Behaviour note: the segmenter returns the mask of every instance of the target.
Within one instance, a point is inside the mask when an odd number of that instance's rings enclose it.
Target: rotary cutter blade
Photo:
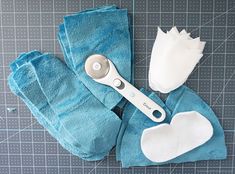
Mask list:
[[[141,92],[127,81],[119,75],[113,63],[108,59],[105,56],[97,54],[95,54],[88,57],[85,63],[85,70],[88,75],[94,80],[99,83],[104,84],[110,86],[120,93],[123,96],[134,105],[148,117],[153,121],[156,122],[161,122],[165,119],[166,115],[164,109],[157,104],[152,100]]]

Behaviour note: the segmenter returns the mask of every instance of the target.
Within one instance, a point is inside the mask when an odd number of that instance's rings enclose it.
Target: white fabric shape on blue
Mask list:
[[[181,112],[176,114],[172,119],[170,124],[165,123],[144,130],[141,139],[141,147],[142,151],[146,157],[150,160],[154,162],[166,162],[194,149],[205,143],[212,137],[213,133],[213,128],[209,120],[199,113],[195,111],[191,111],[187,112]]]
[[[163,93],[168,93],[182,85],[187,79],[190,74],[203,55],[202,52],[205,46],[205,42],[201,42],[199,37],[194,39],[190,38],[190,33],[188,33],[183,29],[180,33],[175,26],[169,32],[165,33],[159,28],[155,42],[152,49],[150,64],[149,75],[149,85],[153,90],[162,92]]]

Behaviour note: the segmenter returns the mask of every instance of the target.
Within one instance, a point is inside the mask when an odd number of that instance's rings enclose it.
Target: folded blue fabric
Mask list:
[[[123,167],[137,166],[158,165],[169,163],[175,163],[190,162],[199,160],[220,159],[225,159],[227,154],[225,143],[223,130],[216,116],[209,106],[195,93],[184,85],[176,90],[171,92],[168,97],[165,104],[153,93],[148,96],[164,108],[167,114],[166,120],[164,120],[164,123],[169,123],[176,113],[190,111],[196,111],[200,113],[208,119],[211,123],[213,127],[214,131],[212,138],[204,144],[172,160],[168,161],[164,163],[157,163],[153,162],[146,158],[141,149],[140,144],[141,136],[144,129],[152,127],[162,123],[154,123],[132,105],[128,105],[125,110],[123,117],[123,119],[127,118],[128,122],[121,126],[121,129],[124,129],[122,138],[118,138],[117,146],[118,148],[116,152],[117,154],[117,160],[121,160]],[[129,113],[133,113],[130,119]]]
[[[59,40],[61,46],[65,56],[65,60],[67,64],[77,75],[82,82],[94,96],[104,104],[107,108],[111,109],[121,101],[122,96],[110,87],[97,83],[88,76],[84,70],[85,59],[92,54],[102,54],[111,60],[115,65],[118,71],[126,80],[131,81],[131,46],[128,22],[127,9],[119,9],[115,6],[104,6],[106,7],[97,8],[84,11],[74,15],[64,17],[64,23],[59,26],[58,40]]]
[[[126,128],[128,125],[128,123],[130,119],[133,115],[136,110],[137,110],[135,106],[133,106],[129,101],[124,108],[122,116],[122,121],[119,133],[117,139],[116,148],[115,146],[116,154],[116,158],[118,161],[121,160],[120,152],[121,148],[121,145],[124,133],[125,133]],[[147,96],[149,96],[151,93],[143,88],[142,88],[139,90]]]
[[[36,118],[62,146],[72,153],[86,160],[97,160],[101,159],[108,154],[111,149],[115,144],[121,121],[114,112],[111,111],[107,108],[98,100],[90,92],[77,77],[67,66],[58,59],[50,55],[33,51],[27,54],[23,54],[11,64],[11,68],[13,71],[9,77],[8,82],[11,90],[23,100]]]

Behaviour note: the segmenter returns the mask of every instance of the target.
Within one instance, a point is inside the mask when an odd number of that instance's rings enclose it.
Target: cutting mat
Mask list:
[[[0,36],[1,40],[0,45],[0,173],[3,174],[13,173],[17,174],[26,173],[33,174],[80,173],[89,174],[93,173],[100,174],[110,173],[111,174],[122,173],[131,174],[135,173],[142,174],[152,174],[156,173],[167,174],[180,174],[185,173],[190,174],[194,173],[203,174],[207,173],[216,174],[235,174],[235,156],[235,79],[235,0],[151,0],[147,1],[139,0],[85,0],[79,1],[71,0],[67,1],[61,0],[0,0],[0,13],[1,19]],[[179,29],[186,28],[194,37],[201,36],[201,39],[207,42],[203,58],[190,77],[186,84],[197,92],[215,111],[225,131],[227,148],[228,148],[228,159],[220,161],[202,161],[193,163],[173,164],[161,166],[141,167],[135,167],[127,169],[122,169],[119,163],[115,161],[115,155],[113,151],[106,159],[96,162],[86,162],[72,155],[63,149],[34,119],[25,105],[9,91],[6,80],[9,73],[8,65],[19,53],[35,49],[41,50],[43,52],[49,52],[56,53],[59,57],[63,57],[56,38],[57,27],[62,21],[64,15],[80,11],[84,9],[106,4],[115,4],[123,8],[127,8],[130,14],[133,45],[133,53],[135,58],[133,78],[137,87],[148,87],[147,75],[151,50],[156,34],[157,26],[161,26],[164,31],[176,25]],[[16,112],[8,112],[6,108],[17,108]]]

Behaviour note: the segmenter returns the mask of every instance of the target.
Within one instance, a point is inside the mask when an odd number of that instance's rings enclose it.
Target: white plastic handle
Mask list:
[[[165,119],[166,115],[164,109],[157,104],[152,100],[137,89],[127,81],[123,78],[120,76],[112,62],[109,59],[110,69],[108,73],[104,78],[100,79],[93,79],[98,82],[112,87],[116,90],[129,101],[141,111],[154,122],[161,122]]]

